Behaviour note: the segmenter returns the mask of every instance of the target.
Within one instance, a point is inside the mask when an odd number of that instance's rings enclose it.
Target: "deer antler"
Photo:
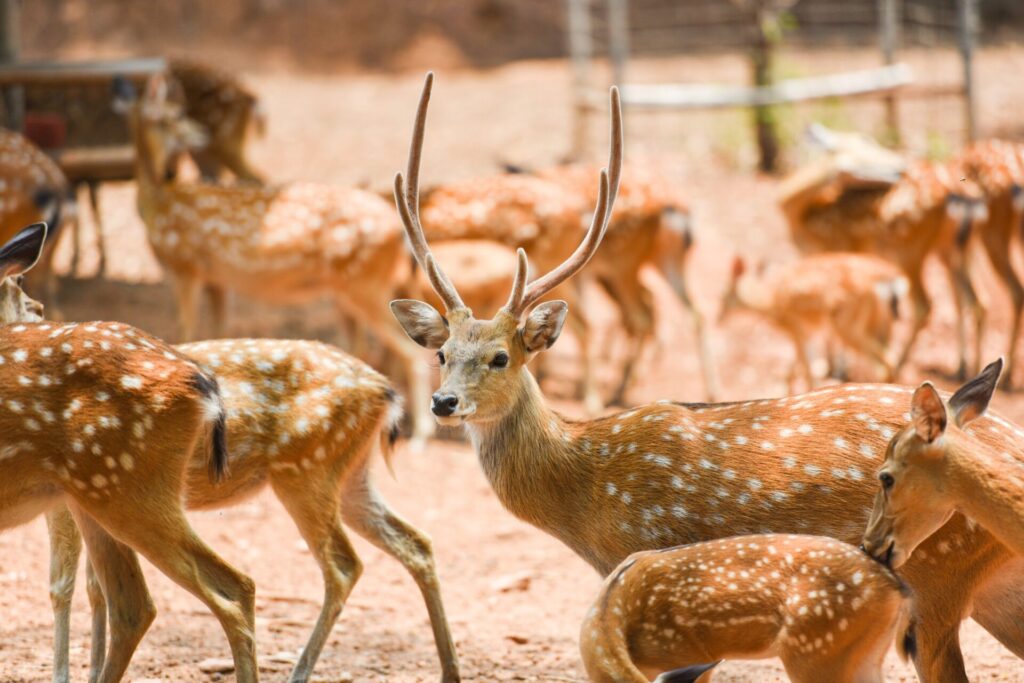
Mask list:
[[[618,88],[612,86],[610,94],[611,131],[609,166],[601,171],[599,179],[599,192],[596,209],[589,228],[583,240],[570,257],[555,269],[526,285],[527,270],[525,266],[525,254],[520,253],[520,263],[510,298],[505,307],[506,311],[517,317],[543,296],[582,269],[592,257],[601,243],[618,189],[621,168],[623,140],[621,107]]]
[[[417,109],[407,167],[407,178],[400,172],[396,174],[394,186],[395,201],[411,247],[417,261],[426,273],[433,288],[444,303],[448,312],[466,308],[454,286],[435,261],[427,244],[419,218],[418,181],[427,109],[433,82],[433,72],[427,73]]]

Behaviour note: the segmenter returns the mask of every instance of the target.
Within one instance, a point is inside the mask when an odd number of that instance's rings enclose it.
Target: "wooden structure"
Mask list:
[[[591,63],[602,52],[610,62],[613,81],[621,87],[623,107],[646,110],[727,108],[738,107],[758,109],[773,105],[837,97],[878,97],[884,99],[888,128],[892,131],[894,143],[899,141],[898,101],[903,97],[960,96],[964,103],[964,137],[968,142],[976,136],[972,59],[977,25],[977,0],[956,0],[956,41],[963,61],[963,80],[958,84],[927,88],[914,86],[909,67],[897,61],[904,23],[919,34],[923,31],[921,6],[912,0],[876,0],[874,11],[882,57],[879,68],[777,82],[758,87],[739,85],[682,83],[637,84],[629,82],[628,65],[632,45],[641,44],[645,53],[680,52],[679,42],[666,49],[673,28],[693,39],[695,26],[679,24],[695,18],[699,2],[682,2],[670,7],[653,0],[568,0],[568,43],[573,72],[575,119],[571,155],[582,156],[587,138],[587,118],[599,103],[605,84],[592,84]],[[742,37],[742,14],[728,3],[715,2],[701,19]],[[814,4],[817,18],[831,11],[837,16],[833,23],[842,24],[855,9],[858,22],[872,14],[864,2],[829,5],[805,0],[804,4]],[[645,17],[659,23],[639,30],[630,26],[630,17]],[[734,41],[720,47],[739,50],[743,44]],[[643,41],[630,40],[638,31]],[[932,43],[934,34],[925,34]]]

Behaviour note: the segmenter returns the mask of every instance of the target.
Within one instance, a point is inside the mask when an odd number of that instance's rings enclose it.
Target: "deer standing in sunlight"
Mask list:
[[[882,466],[878,472],[879,487],[870,524],[864,536],[864,548],[880,560],[896,568],[903,566],[922,542],[933,534],[957,511],[988,531],[1018,555],[1024,554],[1024,464],[1011,449],[1007,435],[1024,436],[1024,430],[995,415],[989,415],[988,424],[979,424],[978,418],[985,415],[1003,367],[1001,359],[986,367],[978,376],[961,387],[945,402],[939,392],[927,381],[914,392],[910,405],[910,421],[891,440]]]
[[[633,552],[755,533],[815,533],[854,543],[861,541],[875,491],[870,474],[879,464],[889,438],[904,421],[900,397],[910,397],[908,388],[891,385],[843,385],[791,397],[718,404],[683,404],[662,401],[593,420],[571,421],[551,410],[525,364],[557,341],[567,313],[565,302],[538,300],[584,267],[600,243],[620,172],[622,133],[617,91],[611,93],[612,144],[608,173],[600,176],[599,202],[589,229],[572,255],[552,271],[528,283],[526,254],[522,252],[509,301],[491,320],[476,319],[430,253],[417,213],[419,165],[432,77],[428,75],[417,111],[407,172],[395,178],[396,203],[413,250],[444,305],[444,314],[425,303],[407,300],[392,301],[392,311],[411,339],[439,354],[441,386],[432,398],[432,410],[441,424],[464,425],[499,501],[512,513],[562,541],[604,576]],[[1022,564],[988,533],[956,516],[926,544],[927,552],[905,566],[905,578],[915,594],[918,612],[916,666],[922,680],[932,682],[968,681],[957,639],[961,619],[970,614],[1017,655],[1024,654]],[[1024,460],[1024,437],[1010,433],[1006,449]],[[956,549],[936,563],[940,546]]]
[[[737,311],[752,311],[762,316],[785,334],[793,344],[795,355],[788,376],[789,393],[794,393],[798,374],[802,375],[809,390],[815,387],[807,346],[816,332],[822,331],[873,361],[881,369],[884,381],[893,381],[893,367],[889,352],[894,322],[898,316],[899,302],[907,290],[907,281],[896,267],[883,259],[867,255],[841,253],[812,255],[785,266],[768,281],[745,277],[745,262],[739,257],[734,261],[731,280],[722,300],[720,320],[724,320]]]
[[[954,159],[944,163],[920,161],[908,164],[864,136],[829,133],[825,141],[828,156],[795,172],[780,186],[779,201],[797,247],[803,252],[848,251],[872,253],[894,261],[908,277],[913,313],[911,333],[894,366],[897,373],[906,363],[916,339],[928,321],[932,306],[922,278],[926,258],[933,253],[940,258],[950,279],[957,308],[959,361],[958,373],[962,376],[980,363],[985,311],[973,287],[965,249],[975,224],[986,216],[980,188],[966,177],[962,161]],[[967,317],[973,317],[975,336],[972,357],[968,362]]]
[[[121,681],[134,650],[156,615],[133,550],[140,552],[166,575],[204,602],[220,621],[230,644],[238,681],[258,681],[255,644],[254,587],[252,581],[219,558],[194,534],[180,504],[188,466],[195,466],[193,475],[220,482],[226,475],[225,414],[216,380],[193,362],[159,340],[125,324],[102,322],[63,325],[40,321],[41,307],[23,294],[18,279],[37,261],[45,243],[45,225],[26,228],[0,251],[0,398],[0,530],[21,524],[58,505],[66,504],[83,536],[109,611],[113,641],[96,680],[102,683]]]
[[[793,683],[811,683],[826,679],[834,683],[863,683],[882,680],[882,663],[902,620],[904,629],[912,622],[911,606],[902,583],[893,573],[850,544],[819,536],[769,534],[737,537],[633,554],[608,577],[581,627],[580,651],[592,683],[646,683],[658,674],[690,663],[779,657]],[[662,676],[658,681],[693,680],[692,671]],[[912,652],[913,635],[897,645],[904,656]]]

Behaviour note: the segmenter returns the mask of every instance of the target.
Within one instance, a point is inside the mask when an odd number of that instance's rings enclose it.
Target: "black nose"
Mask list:
[[[443,417],[450,416],[455,410],[458,404],[458,397],[452,394],[446,394],[436,393],[432,395],[432,411],[435,415]]]

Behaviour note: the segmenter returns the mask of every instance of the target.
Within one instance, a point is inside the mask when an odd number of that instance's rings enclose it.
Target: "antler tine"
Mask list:
[[[518,304],[522,298],[528,279],[528,261],[526,252],[522,247],[517,250],[517,268],[514,280],[511,294],[504,308],[510,311],[515,311]]]
[[[611,133],[610,151],[608,168],[601,170],[599,181],[599,192],[597,204],[590,226],[583,240],[570,257],[556,268],[528,285],[517,301],[509,300],[508,310],[514,314],[520,314],[545,294],[581,270],[592,257],[601,243],[606,229],[618,188],[621,170],[623,140],[621,106],[618,89],[613,86],[610,91]]]
[[[447,311],[466,308],[455,288],[433,258],[426,240],[419,218],[418,184],[420,161],[422,153],[426,116],[433,82],[433,73],[428,71],[417,109],[407,165],[407,180],[400,172],[396,174],[394,185],[394,193],[397,208],[414,255],[417,261],[427,274],[432,287],[444,303]]]

